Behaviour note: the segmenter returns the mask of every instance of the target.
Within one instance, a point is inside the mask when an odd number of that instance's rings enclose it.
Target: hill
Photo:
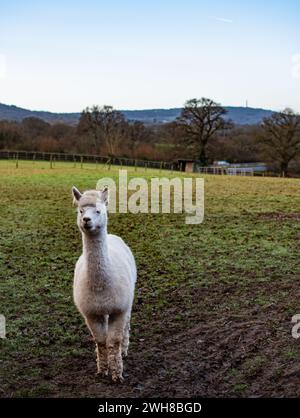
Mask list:
[[[77,123],[81,113],[56,113],[45,111],[39,111],[29,110],[12,105],[0,104],[0,120],[8,120],[21,121],[25,118],[30,117],[38,117],[50,123],[62,122],[73,125]],[[173,108],[169,109],[157,109],[135,110],[122,110],[122,112],[128,120],[134,120],[146,123],[164,123],[173,121],[181,113],[181,108]],[[271,110],[259,109],[247,107],[236,107],[230,106],[225,108],[227,111],[226,119],[231,119],[234,123],[242,125],[248,124],[250,125],[260,123],[264,117],[268,117],[273,113]]]

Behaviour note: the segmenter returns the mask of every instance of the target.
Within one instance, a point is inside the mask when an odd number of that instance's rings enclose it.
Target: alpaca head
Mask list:
[[[72,192],[74,200],[73,201],[77,206],[77,223],[80,230],[84,233],[90,235],[96,235],[100,233],[101,229],[107,225],[107,214],[108,194],[108,190],[106,186],[102,191],[90,190],[86,191],[82,193],[73,185]]]

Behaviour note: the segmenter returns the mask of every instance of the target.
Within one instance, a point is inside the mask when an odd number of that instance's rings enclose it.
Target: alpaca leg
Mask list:
[[[103,316],[95,318],[87,318],[86,321],[87,325],[91,332],[93,336],[96,343],[97,365],[97,374],[104,375],[108,375],[108,368],[107,349],[106,345],[107,333],[107,317]]]
[[[122,353],[124,357],[126,357],[128,353],[129,342],[130,330],[130,315],[129,313],[126,319],[126,322],[123,335],[122,344]]]
[[[108,325],[107,345],[108,361],[108,367],[111,374],[113,382],[123,381],[123,375],[122,377],[123,369],[123,364],[121,352],[122,346],[123,335],[126,322],[126,316],[123,314],[115,314],[109,316]]]

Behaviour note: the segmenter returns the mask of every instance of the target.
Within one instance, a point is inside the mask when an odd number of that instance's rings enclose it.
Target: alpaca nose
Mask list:
[[[92,220],[90,219],[92,218],[87,217],[83,217],[83,221],[87,223]]]

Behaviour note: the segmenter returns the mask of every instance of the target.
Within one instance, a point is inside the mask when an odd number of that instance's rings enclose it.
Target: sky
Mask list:
[[[55,112],[77,112],[90,105],[111,105],[118,109],[180,108],[189,98],[209,97],[223,105],[245,106],[247,100],[250,107],[278,110],[289,107],[300,113],[300,0],[231,1],[171,0],[93,0],[51,0],[0,0],[0,102],[15,105],[34,110],[47,110]]]

